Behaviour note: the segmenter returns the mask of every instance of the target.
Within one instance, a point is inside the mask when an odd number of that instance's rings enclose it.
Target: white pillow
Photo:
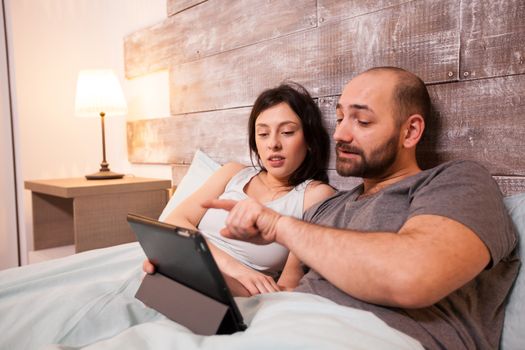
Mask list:
[[[506,306],[506,312],[502,336],[501,349],[504,350],[523,349],[523,344],[525,344],[525,334],[524,330],[525,318],[525,270],[522,265],[513,287]],[[505,204],[514,223],[518,233],[519,254],[522,264],[525,262],[525,193],[514,195],[504,199]]]
[[[171,212],[177,205],[200,187],[221,165],[212,159],[206,154],[198,149],[195,153],[190,166],[187,172],[178,185],[173,195],[170,199],[159,217],[159,221],[164,221]]]

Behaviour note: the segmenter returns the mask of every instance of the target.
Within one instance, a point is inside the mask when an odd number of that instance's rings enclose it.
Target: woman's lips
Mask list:
[[[272,156],[267,159],[268,163],[271,167],[280,167],[284,165],[285,159],[284,157],[280,156]]]

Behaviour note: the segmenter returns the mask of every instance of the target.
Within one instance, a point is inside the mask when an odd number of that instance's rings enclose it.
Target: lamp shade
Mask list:
[[[127,113],[127,105],[118,79],[112,69],[94,69],[92,70],[83,70],[79,72],[77,84],[75,104],[75,115],[81,117],[99,117],[100,113],[104,113],[107,115],[123,115]]]

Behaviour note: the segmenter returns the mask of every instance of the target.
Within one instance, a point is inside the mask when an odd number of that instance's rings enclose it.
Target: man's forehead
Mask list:
[[[391,96],[395,81],[391,75],[389,76],[384,74],[368,73],[364,73],[354,78],[345,86],[339,99],[338,106],[342,108],[348,108],[353,105],[365,105],[369,106],[380,101],[384,102],[389,100]]]

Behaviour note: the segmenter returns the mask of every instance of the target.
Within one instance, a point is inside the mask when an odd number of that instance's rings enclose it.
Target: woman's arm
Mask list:
[[[300,280],[304,274],[302,269],[301,262],[296,258],[294,254],[290,252],[287,261],[279,279],[277,283],[280,290],[285,291],[291,291],[298,286]]]
[[[209,242],[207,242],[213,256],[223,275],[230,277],[240,283],[243,289],[247,291],[249,295],[253,295],[272,292],[279,291],[279,287],[272,277],[248,267],[233,257]],[[246,296],[245,293],[238,294],[233,289],[231,293],[235,296]]]
[[[207,209],[203,208],[200,204],[206,200],[218,198],[225,190],[226,186],[233,176],[245,167],[241,164],[235,163],[227,163],[216,172],[195,192],[178,205],[168,216],[165,221],[171,224],[191,229],[196,229]],[[278,290],[277,285],[270,276],[265,275],[246,266],[230,255],[223,251],[207,240],[208,245],[213,256],[217,264],[231,288],[234,295],[244,296],[276,291]],[[143,269],[149,273],[153,273],[154,269],[149,262],[145,262]]]
[[[207,210],[200,205],[206,200],[218,198],[224,191],[228,183],[234,175],[244,168],[243,164],[235,163],[227,163],[214,173],[210,177],[200,188],[180,203],[167,217],[165,221],[168,223],[190,229],[195,229]]]
[[[200,188],[180,203],[167,217],[165,222],[173,225],[195,230],[198,224],[204,215],[207,209],[203,208],[201,204],[204,200],[218,198],[224,191],[227,184],[235,174],[245,167],[237,163],[227,163],[214,173],[209,178]],[[146,273],[153,274],[155,271],[155,266],[148,260],[143,261],[143,269]]]
[[[336,193],[335,189],[329,185],[318,181],[312,181],[307,187],[304,198],[304,203],[303,207],[305,212],[307,210],[315,204],[326,199]]]
[[[304,274],[301,262],[294,254],[290,252],[287,261],[277,284],[281,290],[290,291],[297,287],[301,278],[302,278]],[[304,212],[313,205],[331,196],[336,192],[334,188],[318,181],[312,181],[308,186],[305,192],[304,201]]]

